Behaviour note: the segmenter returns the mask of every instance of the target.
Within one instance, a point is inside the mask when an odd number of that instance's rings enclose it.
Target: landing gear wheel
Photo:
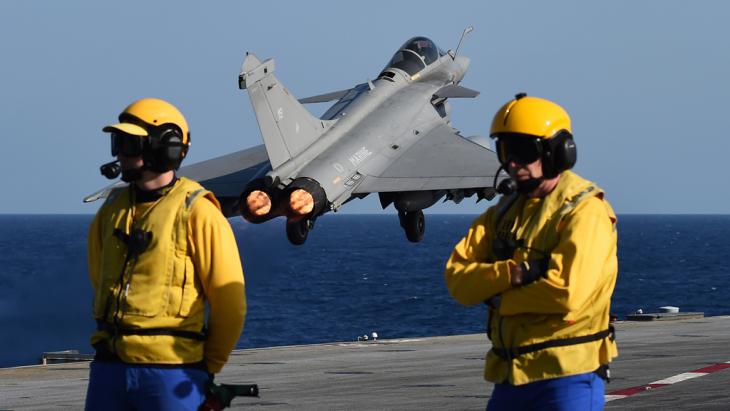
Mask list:
[[[405,212],[404,218],[402,220],[402,224],[405,230],[407,239],[412,242],[419,242],[422,240],[425,230],[425,218],[422,210]]]
[[[300,245],[304,244],[307,238],[310,227],[310,223],[308,219],[304,219],[294,222],[286,222],[286,232],[288,240],[294,245]]]

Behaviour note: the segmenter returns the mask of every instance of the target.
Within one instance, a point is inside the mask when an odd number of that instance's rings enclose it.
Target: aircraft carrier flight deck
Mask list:
[[[260,390],[260,398],[235,398],[230,409],[293,410],[370,410],[374,409],[405,410],[483,410],[491,393],[491,385],[482,379],[484,356],[490,345],[485,334],[351,342],[238,350],[233,352],[229,363],[215,379],[220,383],[258,383]],[[730,410],[730,315],[667,321],[616,321],[619,356],[611,365],[612,378],[606,389],[606,410],[639,410],[666,409]],[[88,362],[77,362],[0,369],[0,410],[82,409],[88,380]]]

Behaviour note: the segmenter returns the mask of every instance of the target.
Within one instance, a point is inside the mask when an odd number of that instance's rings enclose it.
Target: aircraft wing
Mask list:
[[[434,95],[440,98],[474,98],[481,94],[477,91],[455,84],[451,84],[443,87],[437,91]]]
[[[83,200],[84,203],[94,202],[95,201],[102,198],[106,198],[109,194],[114,188],[121,187],[128,184],[122,181],[118,181],[107,186],[85,197]]]
[[[302,104],[318,103],[327,102],[335,100],[338,100],[346,95],[351,89],[345,89],[347,90],[342,90],[305,98],[297,100]]]
[[[262,176],[271,169],[269,160],[264,144],[254,147],[183,167],[176,173],[197,181],[207,189],[213,192],[221,203],[224,215],[228,217],[239,214],[237,207],[238,199],[248,183],[253,179]]]
[[[355,188],[354,193],[359,194],[378,192],[391,192],[480,188],[492,187],[495,175],[500,167],[495,152],[460,135],[450,126],[444,124],[437,127],[420,139],[378,175],[365,175],[362,182]]]

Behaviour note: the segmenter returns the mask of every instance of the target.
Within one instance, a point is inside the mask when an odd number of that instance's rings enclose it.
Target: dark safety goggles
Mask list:
[[[128,134],[119,132],[111,132],[111,152],[112,156],[121,155],[127,157],[136,157],[142,155],[144,147],[143,137]]]
[[[541,139],[533,136],[525,135],[497,135],[496,147],[499,160],[501,164],[505,165],[512,161],[521,165],[526,165],[534,162],[541,158],[543,147],[543,143]]]

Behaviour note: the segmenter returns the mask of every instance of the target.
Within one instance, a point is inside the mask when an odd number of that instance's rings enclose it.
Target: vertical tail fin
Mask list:
[[[271,59],[262,62],[252,54],[246,55],[239,78],[239,88],[248,90],[249,95],[260,129],[272,168],[275,168],[301,152],[315,141],[329,127],[331,122],[318,119],[311,115],[305,107],[297,101],[273,74],[275,62]]]

